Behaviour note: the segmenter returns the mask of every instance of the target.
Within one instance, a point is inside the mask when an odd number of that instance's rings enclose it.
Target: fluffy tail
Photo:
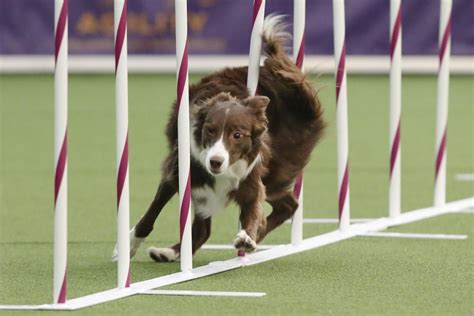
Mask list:
[[[269,14],[264,21],[264,27],[262,35],[262,39],[264,44],[264,54],[268,57],[265,62],[265,67],[271,71],[274,75],[292,83],[298,83],[303,85],[307,90],[305,77],[303,73],[288,56],[285,51],[285,44],[291,39],[291,35],[285,30],[287,28],[287,24],[283,22],[284,17],[283,15]],[[310,89],[306,92],[311,93]]]
[[[315,99],[316,94],[311,84],[302,72],[288,56],[285,51],[285,44],[291,39],[291,35],[285,30],[287,28],[287,24],[283,22],[284,16],[282,15],[270,14],[265,18],[262,39],[265,45],[264,49],[264,53],[268,58],[265,60],[264,67],[276,76],[280,78],[295,88],[302,90],[307,95]]]
[[[291,35],[285,29],[289,26],[283,22],[285,15],[270,14],[265,18],[264,22],[264,26],[262,36],[263,41],[265,45],[264,50],[264,54],[270,57],[281,54],[285,55],[285,44],[291,40]]]
[[[290,34],[286,32],[287,24],[283,22],[284,16],[272,14],[265,17],[262,39],[265,45],[264,50],[264,54],[268,57],[264,63],[264,68],[273,76],[280,79],[274,82],[273,86],[291,96],[292,105],[299,107],[299,113],[310,119],[316,118],[317,125],[318,123],[321,131],[324,127],[324,123],[322,119],[322,109],[316,92],[312,84],[290,58],[285,51],[285,46],[291,38]],[[279,81],[282,85],[278,86]]]

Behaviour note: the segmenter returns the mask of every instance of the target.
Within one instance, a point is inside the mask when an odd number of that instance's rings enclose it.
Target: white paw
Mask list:
[[[178,261],[180,257],[179,253],[177,253],[174,249],[170,248],[159,248],[151,247],[147,249],[147,251],[152,259],[157,262],[171,262]]]
[[[244,231],[246,230],[242,230],[237,234],[237,238],[234,241],[234,245],[236,249],[245,251],[246,253],[252,252],[256,250],[257,246],[256,242]]]
[[[135,236],[135,227],[133,227],[130,231],[130,259],[134,256],[141,245],[145,240],[147,238],[140,238]],[[117,261],[118,259],[118,245],[116,244],[112,254],[112,261]]]

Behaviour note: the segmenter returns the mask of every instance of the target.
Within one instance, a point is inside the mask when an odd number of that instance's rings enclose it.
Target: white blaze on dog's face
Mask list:
[[[229,153],[224,142],[222,133],[220,139],[211,146],[208,150],[206,157],[206,169],[210,172],[214,174],[219,174],[224,173],[229,165]],[[212,127],[206,129],[209,134],[211,129],[212,131]]]
[[[261,135],[266,131],[267,119],[266,121],[265,110],[269,102],[268,97],[251,97],[244,100],[238,100],[232,97],[228,94],[220,94],[212,99],[206,110],[205,118],[203,117],[201,133],[201,144],[203,149],[201,161],[209,173],[215,176],[231,172],[232,166],[236,166],[239,162],[244,163],[248,166],[257,158]]]

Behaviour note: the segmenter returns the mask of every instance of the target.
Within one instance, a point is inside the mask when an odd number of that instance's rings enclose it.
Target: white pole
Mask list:
[[[401,0],[391,0],[390,5],[390,57],[391,61],[390,76],[390,116],[389,120],[390,162],[389,205],[389,217],[397,217],[401,212],[401,146],[400,137],[401,115],[401,49],[402,45],[401,28]]]
[[[295,64],[304,72],[304,49],[305,41],[304,43],[305,25],[305,6],[306,0],[294,0],[293,45],[293,56]],[[298,207],[292,219],[291,236],[291,242],[293,245],[297,245],[301,243],[303,239],[303,188],[304,184],[303,177],[303,173],[296,178],[294,192],[295,196],[298,200]]]
[[[129,219],[130,215],[129,204],[129,172],[128,149],[128,73],[127,50],[127,0],[114,0],[115,41],[116,92],[115,90],[116,102],[116,148],[117,170],[117,203],[118,213],[117,234],[118,256],[118,288],[128,288],[130,285],[130,262]]]
[[[260,60],[261,56],[262,35],[264,22],[265,0],[254,0],[253,7],[253,20],[251,36],[250,44],[249,63],[247,81],[247,85],[249,92],[252,96],[257,94],[257,90],[259,75]]]
[[[337,134],[337,157],[339,197],[338,201],[339,211],[339,229],[346,230],[350,225],[350,212],[349,189],[349,176],[348,153],[348,125],[347,102],[345,56],[346,54],[345,39],[345,19],[344,0],[333,0],[334,32],[334,44],[336,71],[336,102],[337,110],[336,114]]]
[[[192,243],[191,220],[190,212],[191,206],[191,185],[190,162],[190,147],[189,106],[188,69],[187,34],[187,0],[175,0],[176,32],[177,81],[177,95],[178,117],[178,138],[179,172],[180,227],[181,248],[180,252],[181,258],[181,272],[190,271],[192,268]]]
[[[262,38],[265,10],[265,0],[254,0],[253,4],[252,27],[250,43],[249,56],[249,62],[247,80],[247,87],[250,95],[254,96],[258,93],[257,89],[259,77],[260,63],[261,54]],[[242,257],[246,255],[244,251],[238,251],[238,256]],[[240,232],[241,228],[241,224],[239,219],[238,229]]]
[[[439,62],[437,107],[436,130],[436,150],[435,173],[434,206],[440,206],[446,204],[446,173],[447,151],[446,145],[447,141],[448,103],[449,91],[449,67],[451,39],[451,18],[452,0],[441,0],[439,36]]]
[[[67,166],[67,140],[68,108],[68,0],[55,0],[55,132],[54,139],[55,197],[54,203],[55,207],[54,222],[54,261],[53,284],[53,302],[57,304],[61,304],[66,302],[67,290],[67,194],[68,187]]]

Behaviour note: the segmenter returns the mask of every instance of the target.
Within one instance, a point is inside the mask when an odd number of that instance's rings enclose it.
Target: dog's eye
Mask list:
[[[206,130],[209,135],[214,135],[215,133],[215,129],[213,128],[207,128],[207,130]]]
[[[237,140],[241,138],[242,135],[241,134],[239,131],[237,131],[233,133],[233,138]]]

